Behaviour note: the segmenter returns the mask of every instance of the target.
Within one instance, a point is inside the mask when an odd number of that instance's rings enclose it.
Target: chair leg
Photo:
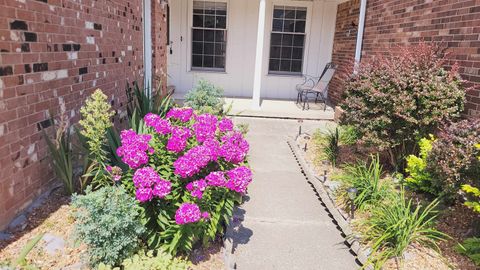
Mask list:
[[[319,95],[319,93],[316,93],[315,103],[316,105]]]

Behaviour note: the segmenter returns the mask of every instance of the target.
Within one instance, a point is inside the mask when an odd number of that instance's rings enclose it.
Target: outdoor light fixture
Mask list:
[[[347,189],[347,193],[350,200],[351,206],[351,219],[354,219],[354,214],[355,208],[354,201],[356,197],[358,192],[357,188],[353,187],[351,187]]]

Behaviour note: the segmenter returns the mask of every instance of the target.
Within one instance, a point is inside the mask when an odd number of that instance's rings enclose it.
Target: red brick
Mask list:
[[[71,119],[72,123],[79,120],[78,112],[86,96],[97,87],[114,96],[116,106],[126,105],[126,97],[122,88],[126,83],[142,78],[142,55],[143,41],[141,0],[97,0],[94,7],[91,0],[81,5],[73,1],[49,0],[48,4],[34,0],[18,1],[0,0],[0,62],[2,66],[12,65],[14,74],[1,77],[3,85],[0,100],[0,123],[5,123],[4,134],[0,136],[0,230],[43,188],[52,183],[54,176],[49,161],[41,162],[41,158],[48,157],[48,152],[44,140],[35,125],[45,119],[45,111],[50,111],[56,115],[59,111],[59,99],[63,99],[67,112],[74,111],[78,113]],[[166,32],[165,11],[158,1],[152,0],[152,30],[155,34],[155,56],[153,63],[159,76],[166,76],[166,61],[165,54]],[[29,42],[30,52],[21,52],[24,37],[23,30],[10,30],[9,21],[22,20],[27,21],[28,31],[37,34],[37,42]],[[31,143],[37,143],[38,162],[28,161],[22,151],[22,168],[15,167],[10,156]],[[63,50],[63,44],[76,44],[78,59],[68,59],[67,52]],[[132,15],[129,11],[126,16],[113,16],[105,10],[123,10],[128,4],[133,11]],[[102,36],[98,30],[85,29],[85,20],[102,24]],[[6,186],[12,184],[13,179],[17,180],[15,189],[16,193],[14,198],[5,195]],[[33,71],[33,64],[48,63],[48,69],[37,72]],[[116,57],[121,57],[121,50],[128,54],[118,64],[111,55],[112,51],[116,51]],[[67,70],[68,78],[57,78],[55,74],[59,70]],[[79,71],[80,67],[88,67],[88,72],[79,80]],[[86,38],[89,34],[95,36],[95,44],[87,44]],[[103,54],[108,60],[105,66],[98,53]],[[135,53],[127,51],[127,46],[133,46]],[[11,153],[4,158],[6,146]],[[140,26],[140,31],[132,30],[132,26]],[[100,77],[96,78],[95,72],[99,72]]]

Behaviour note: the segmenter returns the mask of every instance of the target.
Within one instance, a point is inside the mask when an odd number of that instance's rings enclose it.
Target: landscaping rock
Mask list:
[[[4,232],[0,232],[0,241],[4,241],[9,240],[14,236],[12,234]]]
[[[327,181],[324,182],[324,185],[334,192],[339,188],[341,184],[340,182],[327,180]]]
[[[27,224],[27,219],[25,215],[23,214],[21,214],[21,215],[17,217],[10,223],[9,228],[9,229],[14,230],[22,230],[26,228]]]
[[[65,248],[65,243],[64,239],[49,233],[46,233],[42,238],[45,242],[44,251],[50,255],[54,255],[58,252],[63,252]]]

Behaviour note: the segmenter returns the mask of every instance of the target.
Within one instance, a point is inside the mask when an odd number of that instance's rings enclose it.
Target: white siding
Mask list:
[[[192,0],[175,0],[170,2],[171,19],[170,30],[170,38],[173,43],[172,48],[173,54],[168,54],[168,66],[169,84],[175,85],[178,93],[185,93],[192,89],[200,78],[204,78],[223,88],[226,96],[237,97],[252,97],[255,60],[255,53],[258,16],[258,0],[228,0],[228,31],[226,63],[226,69],[225,73],[194,71],[190,71],[191,45],[191,18]],[[301,82],[301,77],[295,76],[268,75],[268,62],[270,38],[272,23],[273,5],[308,6],[308,15],[306,32],[307,36],[304,60],[304,73],[312,75],[318,75],[326,64],[331,58],[335,25],[337,1],[307,1],[267,0],[267,20],[265,32],[265,51],[264,55],[261,97],[266,98],[292,99],[296,97],[294,89],[295,85]]]

